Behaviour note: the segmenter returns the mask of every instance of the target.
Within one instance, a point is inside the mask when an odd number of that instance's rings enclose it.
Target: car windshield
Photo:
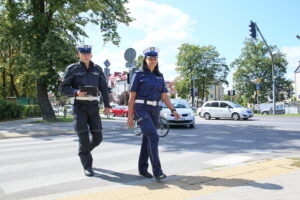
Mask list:
[[[232,103],[233,107],[237,108],[241,108],[242,106],[240,104]]]
[[[189,104],[185,101],[172,101],[171,99],[171,102],[174,108],[190,108]],[[163,102],[162,104],[162,108],[167,108],[167,107]]]

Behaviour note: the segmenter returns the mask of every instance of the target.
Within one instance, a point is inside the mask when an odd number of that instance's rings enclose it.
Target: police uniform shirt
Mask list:
[[[90,62],[90,66],[88,69],[83,62],[79,62],[71,65],[67,67],[63,81],[62,86],[62,93],[70,97],[75,96],[75,93],[80,90],[79,89],[80,86],[96,86],[101,93],[102,94],[105,107],[109,107],[109,104],[108,89],[105,76],[101,67],[95,64],[91,61]]]
[[[160,101],[161,99],[161,94],[163,93],[167,93],[168,91],[165,84],[164,80],[163,75],[159,76],[147,69],[147,71],[145,72],[137,72],[134,74],[132,82],[130,91],[132,92],[136,92],[136,99],[139,99],[153,101]]]

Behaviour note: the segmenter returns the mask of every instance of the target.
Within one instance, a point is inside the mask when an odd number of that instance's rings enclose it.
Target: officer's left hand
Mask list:
[[[109,115],[110,111],[110,108],[105,107],[103,112],[105,115]]]
[[[178,120],[180,117],[180,115],[175,111],[174,110],[173,114],[176,120]]]

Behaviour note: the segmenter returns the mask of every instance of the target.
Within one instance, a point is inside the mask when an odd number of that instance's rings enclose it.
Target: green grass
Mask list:
[[[290,165],[293,166],[300,167],[300,158],[291,158],[291,159],[296,161],[292,164]]]
[[[69,122],[73,122],[73,118],[57,118],[56,120],[52,121],[39,120],[31,122],[27,122],[30,123],[55,123],[59,122],[62,123]]]

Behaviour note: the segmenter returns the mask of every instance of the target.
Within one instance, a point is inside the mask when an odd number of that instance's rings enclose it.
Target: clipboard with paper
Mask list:
[[[80,86],[79,88],[81,92],[85,92],[87,93],[86,96],[90,96],[97,97],[99,92],[98,93],[98,88],[95,86]]]

